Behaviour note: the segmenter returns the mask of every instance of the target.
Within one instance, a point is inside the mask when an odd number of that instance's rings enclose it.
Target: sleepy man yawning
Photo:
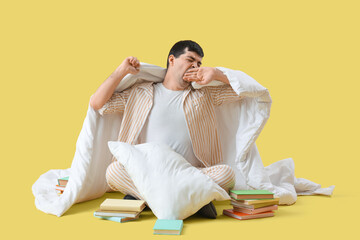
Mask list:
[[[230,85],[228,79],[220,69],[209,67],[201,67],[201,62],[204,55],[202,48],[194,41],[187,40],[177,42],[170,50],[167,61],[167,70],[163,82],[158,83],[148,82],[137,84],[121,92],[115,92],[116,87],[127,74],[138,74],[141,62],[135,57],[127,57],[108,78],[101,85],[91,97],[90,106],[101,114],[123,113],[123,118],[120,130],[119,141],[131,144],[138,144],[152,142],[159,142],[167,144],[176,152],[182,155],[187,161],[210,177],[220,186],[227,191],[235,185],[235,173],[231,167],[223,164],[222,150],[216,124],[215,107],[224,104],[235,101],[239,101],[243,98],[237,95]],[[111,189],[126,194],[125,199],[141,199],[141,195],[138,191],[122,165],[116,160],[108,168],[106,174],[107,182]],[[211,202],[199,210],[200,215],[210,218],[216,218],[217,214],[214,206]],[[194,89],[191,84],[192,80],[203,86],[213,81],[217,80],[227,84],[219,86],[207,86],[200,89]]]

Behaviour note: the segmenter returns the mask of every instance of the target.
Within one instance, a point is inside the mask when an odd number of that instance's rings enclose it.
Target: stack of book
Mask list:
[[[266,190],[230,190],[231,202],[233,209],[224,209],[223,214],[228,216],[242,220],[249,219],[269,217],[275,216],[273,211],[278,209],[279,198],[274,198],[274,194]]]
[[[67,177],[59,178],[58,181],[58,185],[56,185],[55,190],[56,190],[58,195],[64,194],[63,193],[64,191],[69,179],[68,175]]]
[[[108,198],[101,204],[99,209],[94,212],[94,216],[103,219],[118,222],[125,222],[138,219],[140,214],[146,206],[145,201],[141,200],[114,199],[110,199]]]

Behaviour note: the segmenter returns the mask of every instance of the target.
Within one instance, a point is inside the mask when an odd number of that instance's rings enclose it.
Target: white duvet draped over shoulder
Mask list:
[[[335,186],[324,188],[317,184],[305,179],[295,178],[294,173],[294,163],[291,158],[282,160],[274,163],[264,168],[255,142],[269,117],[271,105],[271,98],[267,89],[262,86],[249,76],[241,71],[218,67],[228,78],[232,87],[237,94],[245,97],[240,101],[223,105],[216,108],[218,128],[222,145],[225,163],[233,167],[236,173],[236,189],[268,189],[280,197],[280,204],[293,204],[296,200],[297,195],[305,195],[318,194],[331,195]],[[117,141],[122,118],[122,114],[107,114],[102,116],[88,104],[87,114],[77,141],[75,154],[70,168],[63,170],[50,170],[39,177],[32,187],[36,207],[43,212],[60,216],[64,214],[73,204],[101,197],[106,191],[110,190],[106,182],[105,175],[107,167],[111,162],[112,156],[107,145],[109,141]],[[137,82],[148,81],[161,82],[165,75],[165,69],[151,64],[141,63],[140,72],[135,75],[128,74],[120,83],[115,91],[121,91],[128,88]],[[66,189],[62,195],[58,196],[54,188],[57,183],[57,178],[70,176]],[[208,85],[218,85],[222,83],[215,81]],[[194,88],[205,87],[193,83]]]

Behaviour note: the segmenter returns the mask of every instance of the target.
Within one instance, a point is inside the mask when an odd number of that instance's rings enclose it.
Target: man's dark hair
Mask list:
[[[204,54],[202,49],[199,44],[193,41],[189,40],[182,40],[184,41],[180,41],[174,44],[169,53],[167,59],[167,69],[169,65],[169,57],[170,55],[174,55],[175,58],[178,58],[181,54],[185,53],[185,49],[187,48],[189,52],[190,51],[197,53],[200,57],[204,57]]]

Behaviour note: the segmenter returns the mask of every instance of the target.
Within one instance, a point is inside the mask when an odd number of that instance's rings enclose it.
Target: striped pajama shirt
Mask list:
[[[182,102],[186,121],[193,149],[195,155],[204,166],[201,171],[209,176],[218,184],[227,191],[234,186],[235,176],[233,169],[226,165],[222,165],[223,160],[221,146],[216,126],[215,107],[227,103],[242,100],[233,90],[229,84],[215,87],[206,87],[196,90],[189,86],[184,91]],[[137,84],[128,89],[121,92],[114,92],[112,96],[99,111],[100,115],[114,113],[123,113],[123,117],[118,138],[118,141],[125,142],[131,144],[136,144],[140,133],[146,121],[153,104],[153,82],[144,82],[146,83]],[[141,198],[133,183],[121,164],[113,157],[112,163],[107,170],[106,177],[108,184],[113,190],[128,194]]]

